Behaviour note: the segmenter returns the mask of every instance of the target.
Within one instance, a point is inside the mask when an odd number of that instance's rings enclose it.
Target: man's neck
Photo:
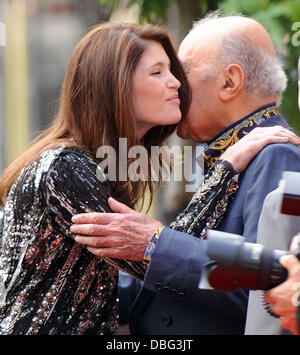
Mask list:
[[[275,103],[258,108],[256,111],[252,112],[229,126],[221,132],[212,140],[208,144],[203,153],[205,166],[205,169],[212,167],[221,154],[225,152],[226,149],[235,143],[245,135],[247,134],[256,127],[272,117],[280,115]]]
[[[278,102],[279,97],[274,97],[266,99],[259,99],[255,100],[246,96],[246,98],[234,104],[235,103],[229,103],[228,108],[227,107],[226,112],[228,127],[230,126],[241,119],[251,115],[251,114],[264,108],[264,107],[273,105]]]
[[[257,113],[269,107],[273,107],[277,105],[276,104],[275,100],[274,102],[270,102],[266,103],[265,104],[260,106],[252,107],[252,111],[248,106],[247,109],[242,112],[241,110],[238,115],[234,116],[234,120],[232,115],[232,120],[229,119],[227,120],[228,124],[227,126],[209,141],[206,143],[209,145],[225,132],[227,131],[236,125],[241,121],[256,114]]]

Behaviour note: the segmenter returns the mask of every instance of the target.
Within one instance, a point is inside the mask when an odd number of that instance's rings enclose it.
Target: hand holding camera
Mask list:
[[[298,328],[299,310],[300,278],[300,264],[298,259],[292,255],[283,256],[280,260],[281,265],[288,270],[288,277],[285,282],[265,293],[265,300],[269,302],[271,311],[281,317],[281,326],[295,334],[299,334]],[[300,237],[298,234],[293,240],[290,250],[294,251],[299,247]]]

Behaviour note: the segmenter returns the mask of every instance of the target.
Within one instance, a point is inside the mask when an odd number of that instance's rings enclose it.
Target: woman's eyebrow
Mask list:
[[[170,61],[168,62],[164,62],[160,61],[158,62],[157,62],[153,64],[152,64],[148,67],[151,68],[157,66],[165,66],[165,65],[169,67],[171,66],[171,62]]]

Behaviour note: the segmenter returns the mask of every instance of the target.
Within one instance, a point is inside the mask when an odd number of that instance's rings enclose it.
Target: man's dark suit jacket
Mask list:
[[[198,285],[203,265],[209,260],[205,250],[206,241],[194,237],[184,233],[165,228],[153,253],[145,278],[143,287],[137,298],[130,315],[130,326],[132,334],[164,334],[168,335],[179,334],[243,334],[244,332],[248,293],[244,290],[239,290],[235,292],[227,292],[211,290],[199,290]],[[229,207],[222,225],[218,229],[227,232],[243,235],[248,242],[255,242],[256,238],[258,222],[266,195],[277,187],[283,171],[300,171],[300,148],[291,144],[271,144],[264,148],[251,162],[241,178],[240,188],[234,200]],[[260,126],[270,126],[281,125],[288,128],[287,123],[282,116],[275,116],[263,122]]]

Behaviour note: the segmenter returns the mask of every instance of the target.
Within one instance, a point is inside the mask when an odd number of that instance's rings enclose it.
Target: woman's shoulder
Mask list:
[[[62,146],[64,145],[50,148],[43,152],[37,162],[37,163],[42,170],[49,171],[52,169],[66,169],[73,168],[77,166],[78,168],[83,167],[87,167],[87,169],[96,173],[97,167],[97,163],[93,157],[89,153],[82,149],[77,147],[71,146]]]
[[[91,155],[83,149],[72,146],[62,146],[47,150],[42,155],[40,160],[49,159],[52,163],[48,166],[47,179],[48,180],[67,178],[81,182],[91,181],[95,183],[100,184],[104,187],[104,185],[110,190],[110,184],[105,175],[102,169]]]
[[[112,188],[108,180],[103,181],[99,179],[97,174],[98,166],[91,156],[85,151],[76,147],[62,147],[55,148],[45,152],[45,156],[50,155],[55,156],[45,177],[45,185],[48,204],[52,210],[64,215],[64,220],[70,220],[70,216],[75,213],[82,213],[86,211],[93,211],[104,212],[108,210],[107,201],[112,194]]]
[[[97,170],[97,163],[94,159],[89,153],[82,149],[77,147],[71,146],[56,146],[58,147],[51,148],[43,152],[38,160],[38,164],[42,169],[47,171],[49,176],[50,172],[57,171],[58,173],[62,173],[65,171],[77,169],[80,170],[88,170],[91,174],[96,174]]]
[[[83,159],[90,162],[92,164],[96,164],[96,162],[92,156],[89,153],[82,149],[78,147],[72,146],[66,146],[62,145],[60,146],[59,146],[48,149],[41,154],[40,159],[41,160],[47,160],[51,163],[55,162],[57,159],[66,157],[70,159]]]

